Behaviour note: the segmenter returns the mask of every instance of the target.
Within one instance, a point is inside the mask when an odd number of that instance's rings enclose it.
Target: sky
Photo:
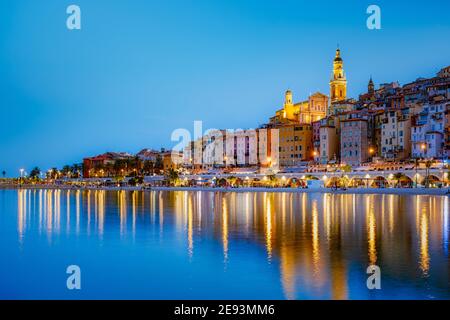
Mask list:
[[[371,75],[376,84],[395,81],[405,84],[419,77],[432,77],[441,68],[450,64],[450,1],[389,1],[213,0],[70,0],[1,0],[0,8],[0,171],[6,170],[8,176],[18,176],[20,167],[29,170],[36,165],[43,170],[81,162],[82,158],[110,151],[138,152],[142,148],[172,148],[171,133],[179,127],[193,132],[194,120],[203,121],[203,128],[255,128],[264,123],[282,105],[285,90],[292,89],[295,101],[306,100],[309,94],[318,91],[328,94],[333,58],[338,44],[341,50],[348,82],[348,97],[356,97],[366,90],[368,80]],[[69,30],[66,26],[66,7],[76,3],[81,9],[81,30]],[[376,3],[381,9],[381,30],[370,30],[366,27],[367,7]]]

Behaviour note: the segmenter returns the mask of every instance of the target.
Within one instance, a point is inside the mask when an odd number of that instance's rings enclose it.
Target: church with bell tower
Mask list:
[[[333,72],[332,77],[330,81],[330,97],[331,103],[333,103],[341,101],[346,100],[347,92],[347,82],[343,67],[343,60],[341,57],[341,53],[339,47],[336,51],[335,57],[333,63]]]
[[[333,71],[331,79],[329,83],[330,87],[330,96],[317,92],[309,96],[308,100],[297,102],[293,102],[293,94],[291,90],[286,90],[283,107],[275,112],[274,116],[270,118],[270,124],[274,125],[291,123],[292,124],[311,124],[311,123],[322,119],[329,115],[335,114],[334,113],[335,108],[341,109],[344,108],[348,108],[347,93],[347,80],[344,71],[343,64],[343,60],[341,56],[341,52],[339,48],[337,48],[333,62]]]

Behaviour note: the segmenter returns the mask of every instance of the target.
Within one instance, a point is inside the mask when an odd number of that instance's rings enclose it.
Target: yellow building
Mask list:
[[[183,161],[183,153],[177,152],[178,151],[174,151],[170,152],[165,152],[162,157],[163,159],[163,168],[165,172],[167,172],[171,170],[177,170],[182,165]]]
[[[294,166],[298,165],[302,162],[311,160],[313,156],[312,126],[309,124],[285,124],[277,126],[279,130],[279,158],[281,166]]]
[[[328,96],[318,92],[311,95],[308,100],[296,103],[293,102],[292,90],[287,90],[285,94],[285,101],[282,109],[277,110],[274,116],[270,120],[270,124],[276,125],[279,124],[287,124],[291,123],[298,124],[310,124],[315,121],[317,121],[325,117],[328,104]]]
[[[340,50],[337,48],[335,57],[333,63],[333,74],[330,83],[330,93],[331,103],[337,102],[339,101],[346,100],[347,82],[343,67],[343,61],[341,57]]]

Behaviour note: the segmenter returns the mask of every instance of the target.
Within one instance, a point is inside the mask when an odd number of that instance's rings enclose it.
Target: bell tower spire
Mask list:
[[[372,79],[372,76],[370,76],[370,80],[368,84],[368,92],[369,94],[373,94],[374,92],[374,83]]]
[[[347,99],[346,98],[347,82],[343,67],[343,61],[341,57],[341,52],[338,46],[336,50],[335,57],[333,61],[333,72],[332,77],[330,81],[330,97],[331,99],[331,103]]]

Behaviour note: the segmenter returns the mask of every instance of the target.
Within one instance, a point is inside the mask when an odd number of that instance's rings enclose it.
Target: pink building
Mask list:
[[[341,120],[341,163],[356,166],[360,165],[368,160],[368,141],[367,120],[360,118],[353,119]]]

